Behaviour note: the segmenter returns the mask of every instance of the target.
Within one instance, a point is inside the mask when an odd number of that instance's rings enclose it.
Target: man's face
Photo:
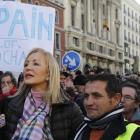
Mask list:
[[[78,93],[83,94],[84,92],[85,86],[83,85],[78,85]]]
[[[112,98],[109,98],[107,93],[105,89],[107,85],[107,83],[103,81],[101,81],[97,80],[99,81],[94,81],[90,83],[87,83],[85,86],[85,95],[84,104],[87,114],[88,118],[92,120],[94,120],[100,117],[106,113],[114,109],[117,106],[112,105],[113,100],[113,96]]]
[[[10,76],[6,76],[2,78],[1,81],[1,88],[7,87],[6,86],[6,82],[9,87],[11,91],[12,90],[14,86],[14,84],[13,84]]]
[[[122,96],[121,101],[124,106],[124,115],[125,113],[129,113],[133,114],[136,107],[137,108],[139,104],[139,103],[135,101],[136,97],[136,93],[135,89],[134,89],[130,87],[123,87],[122,90]]]
[[[63,87],[64,89],[66,85],[66,76],[64,74],[60,74],[60,81]]]

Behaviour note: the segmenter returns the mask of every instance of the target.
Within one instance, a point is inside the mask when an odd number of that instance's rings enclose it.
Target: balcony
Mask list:
[[[127,37],[125,35],[124,39],[127,40]]]
[[[132,26],[132,29],[135,30],[134,26]]]
[[[132,15],[133,20],[134,19],[134,15]]]
[[[126,8],[125,10],[124,8],[124,13],[127,14]]]
[[[127,22],[125,21],[124,20],[124,25],[126,25],[127,27]]]
[[[132,25],[128,24],[128,27],[131,28],[131,26]]]
[[[82,33],[82,30],[78,28],[71,26],[69,26],[68,31],[72,31],[80,34]]]
[[[128,52],[126,52],[125,51],[124,56],[128,56]]]

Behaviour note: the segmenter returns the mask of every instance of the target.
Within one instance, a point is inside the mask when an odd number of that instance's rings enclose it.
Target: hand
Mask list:
[[[2,93],[4,94],[10,92],[10,89],[7,83],[5,81],[5,85],[2,89]]]
[[[66,87],[74,87],[73,84],[73,82],[69,81],[67,82],[66,83]]]

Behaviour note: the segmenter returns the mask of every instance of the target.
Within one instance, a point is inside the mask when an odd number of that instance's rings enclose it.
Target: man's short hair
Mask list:
[[[122,85],[122,87],[129,87],[135,89],[136,95],[135,93],[136,101],[136,102],[140,102],[140,88],[139,87],[140,83],[138,81],[129,79],[130,80],[125,81]]]
[[[0,78],[0,86],[1,84],[2,77],[3,78],[7,76],[10,76],[11,77],[11,81],[14,86],[16,87],[17,85],[16,79],[11,72],[7,71],[8,72],[3,73]],[[1,86],[0,89],[1,91]]]
[[[107,83],[106,90],[107,93],[110,98],[114,96],[115,96],[116,93],[120,93],[122,96],[122,86],[121,82],[115,75],[111,74],[99,74],[95,75],[91,75],[87,77],[86,83],[89,82],[99,81],[103,81]]]

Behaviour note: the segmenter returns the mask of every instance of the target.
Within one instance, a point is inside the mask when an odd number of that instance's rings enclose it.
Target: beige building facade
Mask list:
[[[133,0],[122,0],[122,21],[123,33],[124,43],[123,41],[124,47],[124,61],[125,73],[130,73],[137,72],[140,68],[139,62],[140,60],[140,5]]]
[[[122,21],[121,12],[121,1],[119,0],[64,0],[63,3],[65,8],[64,13],[64,26],[66,33],[66,44],[65,42],[66,51],[70,51],[73,50],[77,52],[81,55],[82,59],[82,61],[81,65],[79,69],[85,72],[88,68],[92,69],[97,67],[97,66],[101,67],[105,69],[109,72],[114,74],[117,72],[122,75],[123,73],[123,66],[124,58],[123,53],[124,55],[122,32],[122,26],[121,19]],[[106,20],[109,30],[108,32],[107,28],[103,28],[103,25],[105,21]]]

